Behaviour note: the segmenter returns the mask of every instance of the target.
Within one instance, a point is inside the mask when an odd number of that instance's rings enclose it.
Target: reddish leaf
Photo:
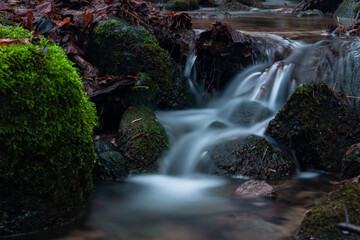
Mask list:
[[[84,17],[83,18],[83,23],[82,21],[83,26],[84,26],[88,25],[92,23],[94,18],[92,14],[90,13],[86,13]]]
[[[51,2],[46,2],[44,3],[39,5],[35,7],[36,10],[41,13],[48,13],[52,11],[52,6]]]

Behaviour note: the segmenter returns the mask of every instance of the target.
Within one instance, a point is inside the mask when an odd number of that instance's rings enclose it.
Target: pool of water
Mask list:
[[[81,224],[65,235],[52,238],[59,240],[87,240],[94,239],[115,240],[122,239],[140,240],[144,239],[159,240],[215,240],[222,239],[226,240],[241,239],[290,239],[300,224],[305,212],[309,209],[332,188],[330,182],[331,176],[312,173],[303,173],[285,181],[273,182],[277,195],[277,199],[254,199],[243,200],[235,199],[231,196],[235,190],[244,180],[240,179],[224,179],[205,176],[199,176],[187,179],[157,175],[148,175],[133,177],[122,183],[97,186],[91,208]]]

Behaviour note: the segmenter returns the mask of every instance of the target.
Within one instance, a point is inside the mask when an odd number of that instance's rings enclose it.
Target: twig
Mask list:
[[[262,160],[263,160],[268,150],[269,146],[268,145],[263,155]]]
[[[353,98],[360,99],[360,97],[354,96],[345,96],[348,98]]]
[[[349,220],[348,210],[345,204],[343,204],[344,211],[345,215],[345,221],[346,223],[350,223]]]
[[[343,223],[338,223],[337,226],[343,229],[354,231],[360,233],[360,227],[349,223],[341,222]]]
[[[350,223],[349,218],[348,210],[345,204],[343,204],[344,211],[345,217],[345,222],[339,223],[337,225],[338,227],[348,230],[358,232],[360,233],[360,227],[352,224]]]
[[[304,0],[294,8],[291,14],[293,14],[296,10],[296,9],[302,5],[304,3],[305,3],[306,0]]]

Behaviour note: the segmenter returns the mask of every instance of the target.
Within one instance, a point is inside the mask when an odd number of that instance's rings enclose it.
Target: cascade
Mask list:
[[[212,101],[204,108],[169,112],[157,112],[158,119],[164,126],[169,136],[171,146],[168,152],[163,159],[160,170],[161,174],[188,176],[196,173],[196,168],[199,162],[206,157],[207,148],[224,141],[242,136],[255,135],[262,136],[268,122],[273,116],[265,119],[257,120],[259,115],[265,110],[271,110],[274,115],[284,104],[289,95],[292,91],[299,83],[293,77],[295,65],[302,61],[307,54],[312,51],[314,44],[301,44],[296,42],[292,46],[292,53],[283,60],[275,62],[268,61],[268,62],[251,67],[234,77],[228,87],[219,98]],[[185,69],[185,75],[190,78],[196,89],[201,89],[195,79],[196,73],[194,66],[196,55],[191,53]],[[242,107],[250,106],[254,113],[245,120],[246,124],[242,124],[234,121],[233,117]],[[214,129],[208,126],[214,122],[219,122],[226,125],[226,128]]]

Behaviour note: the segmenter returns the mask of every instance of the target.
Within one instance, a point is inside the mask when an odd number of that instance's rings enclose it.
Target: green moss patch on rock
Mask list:
[[[348,240],[360,239],[360,234],[349,232],[348,234],[344,234],[342,230],[336,226],[338,223],[345,222],[344,204],[348,210],[349,218],[350,223],[359,226],[360,224],[360,183],[349,183],[343,187],[331,192],[327,197],[315,205],[308,214],[307,214],[302,222],[298,235],[300,239],[327,239],[331,240],[340,239],[350,239]]]
[[[129,170],[134,173],[141,173],[154,171],[157,166],[157,162],[163,152],[168,146],[168,142],[165,130],[158,121],[154,113],[148,108],[144,106],[135,106],[129,108],[124,114],[121,120],[119,130],[119,141],[120,150],[126,161],[126,164]]]
[[[174,11],[186,11],[195,10],[199,9],[199,5],[198,0],[170,0],[165,6],[166,9]]]
[[[95,158],[92,133],[96,123],[95,109],[85,96],[82,87],[82,83],[75,68],[72,67],[73,63],[69,61],[61,48],[45,39],[34,40],[30,43],[21,43],[16,45],[0,47],[0,186],[1,206],[0,213],[2,217],[0,235],[4,235],[41,230],[50,226],[62,225],[77,218],[93,189],[92,176],[92,170]],[[28,37],[32,34],[18,27],[5,28],[0,25],[0,37],[12,38],[16,39]]]
[[[99,22],[98,26],[94,28],[88,52],[89,59],[101,70],[101,74],[120,75],[135,71],[148,75],[152,82],[148,87],[150,92],[154,92],[156,97],[154,98],[156,106],[160,108],[181,108],[193,102],[189,89],[188,82],[183,77],[180,67],[171,58],[168,52],[160,47],[156,38],[145,29],[141,27],[136,27],[123,20],[116,19]]]
[[[250,136],[228,141],[214,146],[208,150],[208,158],[199,164],[199,170],[206,173],[214,174],[224,176],[236,176],[240,175],[244,176],[248,176],[254,179],[265,180],[275,180],[290,177],[295,171],[294,163],[290,157],[279,149],[270,145],[263,137],[253,136]]]
[[[359,142],[360,132],[360,127],[359,116],[354,112],[352,108],[345,103],[339,98],[333,92],[326,84],[321,83],[319,84],[305,84],[296,88],[283,108],[269,124],[266,130],[265,134],[294,150],[301,166],[305,168],[313,168],[333,172],[340,172],[341,168],[341,160],[347,148],[353,144]]]

